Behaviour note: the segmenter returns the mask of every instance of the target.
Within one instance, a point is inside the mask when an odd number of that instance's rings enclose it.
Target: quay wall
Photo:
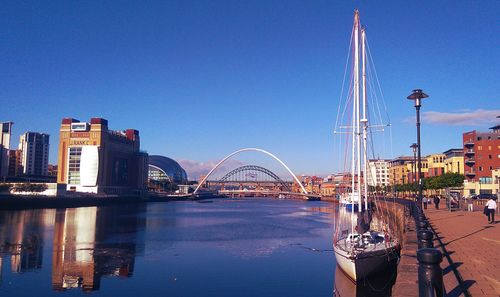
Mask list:
[[[397,277],[392,289],[392,297],[418,297],[418,263],[416,257],[416,253],[418,246],[415,219],[413,215],[413,210],[415,206],[413,201],[401,199],[386,199],[378,202],[378,207],[382,213],[388,216],[391,226],[393,226],[395,233],[401,246],[401,257],[398,266]]]

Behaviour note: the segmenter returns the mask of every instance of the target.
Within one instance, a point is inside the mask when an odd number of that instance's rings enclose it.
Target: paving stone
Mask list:
[[[480,212],[471,212],[460,211],[450,212],[446,210],[441,210],[427,209],[425,212],[435,230],[439,230],[439,235],[442,239],[444,245],[454,263],[459,264],[456,268],[464,280],[475,281],[469,288],[469,292],[474,296],[500,296],[500,258],[497,253],[500,249],[500,221],[495,224],[487,224],[487,218]],[[452,278],[456,277],[452,271],[451,271],[444,276],[445,284],[447,291],[454,289]],[[441,267],[445,268],[449,266],[448,260],[444,259]]]

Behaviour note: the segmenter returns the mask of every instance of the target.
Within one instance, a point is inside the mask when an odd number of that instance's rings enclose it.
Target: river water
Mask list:
[[[0,296],[77,296],[90,294],[96,296],[333,296],[336,267],[332,246],[335,205],[329,203],[255,198],[251,199],[217,199],[208,201],[137,204],[100,207],[12,211],[0,211]],[[347,279],[342,286],[348,285],[348,296],[357,295]]]

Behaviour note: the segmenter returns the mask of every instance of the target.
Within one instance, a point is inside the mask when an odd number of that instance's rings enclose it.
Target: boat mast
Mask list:
[[[366,58],[365,41],[366,43],[365,29],[363,26],[361,30],[362,58],[362,96],[363,104],[362,111],[363,115],[361,121],[363,125],[363,173],[364,177],[363,182],[365,199],[364,200],[365,209],[368,210],[368,193],[367,180],[368,176],[367,169],[368,169],[367,162],[367,135],[368,121],[366,113],[367,105],[366,82]]]
[[[355,40],[354,41],[353,69],[354,83],[354,93],[352,115],[352,123],[351,130],[352,135],[351,158],[351,197],[350,201],[352,208],[352,213],[354,210],[355,185],[355,149],[356,131],[355,127],[356,123],[356,98],[357,94],[356,90],[357,72],[356,73],[357,66],[356,62],[357,58],[356,59],[358,37],[357,28],[358,12],[356,9],[355,11],[353,28],[354,32],[353,35]]]
[[[359,91],[360,87],[359,82],[359,23],[360,25],[359,16],[359,12],[357,9],[355,12],[355,19],[354,32],[355,40],[354,51],[355,49],[354,58],[355,58],[354,65],[354,98],[355,120],[355,126],[353,127],[355,131],[356,141],[356,145],[355,149],[356,153],[356,157],[357,191],[356,189],[358,200],[358,212],[361,212],[362,208],[361,193],[361,185],[360,181],[361,173],[361,166],[360,143],[360,96]],[[353,174],[353,179],[355,177]]]

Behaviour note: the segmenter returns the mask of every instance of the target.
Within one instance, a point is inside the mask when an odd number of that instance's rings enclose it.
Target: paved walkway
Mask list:
[[[430,206],[425,212],[431,224],[442,241],[445,249],[449,254],[469,291],[472,296],[500,296],[500,214],[496,218],[496,224],[488,224],[486,216],[479,209],[474,212],[458,211],[451,212],[447,210],[436,210]],[[444,276],[445,288],[448,296],[464,296],[460,290],[457,279],[449,262],[444,258],[442,265]],[[439,247],[439,242],[435,241],[435,247]]]

